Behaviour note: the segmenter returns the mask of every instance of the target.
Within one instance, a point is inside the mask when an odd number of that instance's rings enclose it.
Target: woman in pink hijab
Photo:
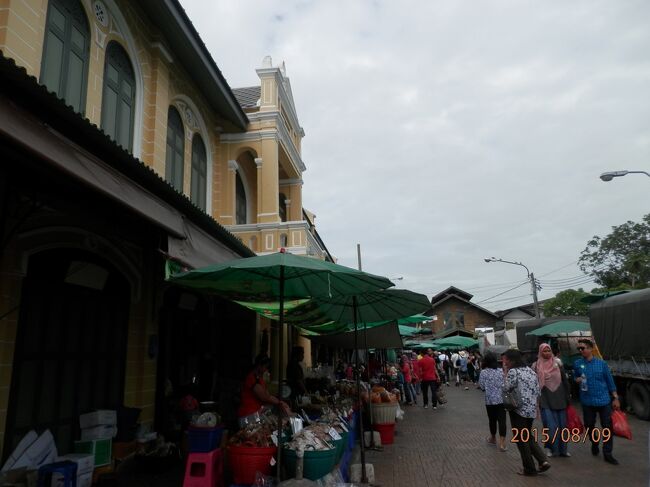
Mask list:
[[[540,401],[541,416],[545,432],[548,433],[549,439],[546,443],[546,447],[550,450],[546,455],[551,456],[569,457],[570,455],[567,451],[567,443],[562,441],[562,429],[567,427],[566,410],[569,403],[569,387],[568,380],[560,359],[555,357],[549,344],[543,343],[539,346],[538,355],[538,360],[534,363],[532,368],[537,374],[541,392]]]

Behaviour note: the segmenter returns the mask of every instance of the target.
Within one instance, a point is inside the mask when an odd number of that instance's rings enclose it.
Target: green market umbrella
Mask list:
[[[283,378],[282,356],[283,346],[284,303],[287,298],[298,299],[321,297],[333,297],[358,294],[388,288],[394,285],[389,279],[317,259],[280,252],[266,255],[239,259],[178,274],[170,277],[168,281],[175,284],[211,292],[231,300],[266,301],[278,300],[279,304],[279,368],[278,379],[281,386]],[[278,472],[281,472],[282,435],[279,434],[278,447]],[[281,415],[278,415],[278,431],[281,431]],[[278,395],[281,399],[281,387],[278,387]]]
[[[423,315],[421,314],[416,314],[418,315],[413,315],[408,317],[402,318],[398,320],[398,325],[415,324],[433,320],[430,316]]]
[[[301,299],[313,297],[331,297],[357,294],[395,286],[392,282],[384,277],[374,275],[336,264],[311,258],[280,252],[261,256],[239,259],[177,274],[169,278],[170,282],[188,287],[209,291],[231,300],[258,301],[271,301],[278,300],[282,303],[286,299]]]
[[[421,342],[409,342],[405,344],[407,347],[414,348],[436,348],[436,344],[433,342],[427,341],[423,341]]]
[[[562,320],[564,321],[559,321],[549,324],[527,333],[525,335],[544,336],[564,335],[575,332],[586,332],[591,331],[590,323],[570,320]]]
[[[415,332],[417,333],[415,334],[422,335],[429,335],[433,334],[433,330],[428,328],[421,328]]]
[[[456,348],[470,348],[478,345],[478,340],[473,339],[468,337],[460,336],[452,336],[444,338],[438,339],[433,342],[435,346],[442,349],[443,348],[447,349]]]
[[[284,322],[317,334],[339,333],[354,330],[355,317],[358,325],[362,324],[368,328],[384,325],[395,320],[399,323],[412,317],[414,313],[421,311],[430,306],[426,296],[406,290],[396,289],[384,289],[351,296],[338,296],[330,298],[314,298],[307,300],[296,300],[289,302],[284,314]],[[275,320],[279,320],[279,302],[256,302],[236,301],[240,304],[251,309],[268,318]]]
[[[589,304],[592,304],[606,298],[629,292],[629,290],[619,290],[617,291],[612,291],[601,293],[590,294],[580,299],[581,302]]]
[[[410,326],[402,325],[398,325],[400,335],[409,337],[415,335],[417,330],[414,328]]]

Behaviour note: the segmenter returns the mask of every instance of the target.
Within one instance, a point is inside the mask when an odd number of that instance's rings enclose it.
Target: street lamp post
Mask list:
[[[498,262],[516,265],[526,268],[528,278],[530,281],[531,285],[534,304],[535,314],[536,318],[540,318],[539,306],[538,302],[537,291],[537,285],[535,281],[534,275],[523,263],[504,260],[499,258],[492,257],[490,258],[486,258],[483,260],[487,263],[494,262]]]
[[[624,176],[628,174],[644,174],[650,178],[650,173],[643,171],[635,171],[621,170],[619,171],[613,171],[605,172],[600,175],[600,179],[605,182],[609,182],[616,177],[620,177]]]

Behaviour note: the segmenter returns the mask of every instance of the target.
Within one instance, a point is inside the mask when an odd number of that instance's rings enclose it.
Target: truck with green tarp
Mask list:
[[[590,307],[590,319],[593,336],[603,358],[607,361],[616,382],[618,391],[627,406],[641,419],[650,420],[650,288],[606,296],[592,303]]]

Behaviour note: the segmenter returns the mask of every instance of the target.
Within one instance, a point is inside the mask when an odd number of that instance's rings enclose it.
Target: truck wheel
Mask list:
[[[650,389],[641,383],[634,383],[629,387],[628,403],[638,418],[645,420],[650,420]]]

